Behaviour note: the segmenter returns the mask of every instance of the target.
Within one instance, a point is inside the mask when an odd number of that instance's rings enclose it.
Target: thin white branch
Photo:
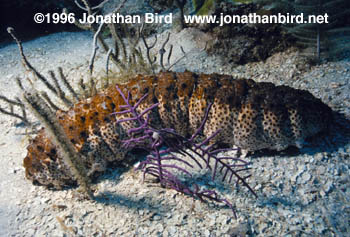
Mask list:
[[[99,26],[99,27],[94,36],[93,40],[93,44],[92,51],[89,63],[90,75],[92,75],[93,71],[93,66],[96,54],[97,48],[98,50],[97,40],[98,36],[101,31],[104,24],[103,21]]]

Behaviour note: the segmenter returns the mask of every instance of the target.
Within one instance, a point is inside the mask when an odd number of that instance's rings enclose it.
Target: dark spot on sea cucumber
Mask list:
[[[104,121],[108,123],[109,122],[111,121],[109,117],[105,116],[107,117],[104,117]]]
[[[85,139],[86,137],[87,139],[87,135],[86,131],[82,131],[81,133],[80,131],[80,137]]]
[[[44,148],[42,146],[38,145],[37,148],[39,151],[39,152],[43,152],[44,150]]]
[[[56,155],[57,152],[55,148],[52,148],[50,151],[51,156],[52,155]]]

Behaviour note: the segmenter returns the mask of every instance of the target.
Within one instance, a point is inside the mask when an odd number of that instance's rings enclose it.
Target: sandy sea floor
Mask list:
[[[234,219],[230,210],[215,203],[203,203],[170,190],[163,189],[155,184],[142,183],[142,174],[122,169],[111,170],[97,181],[98,189],[96,195],[100,197],[95,201],[80,200],[75,194],[75,190],[53,191],[33,185],[25,179],[22,164],[28,142],[27,129],[15,118],[0,114],[0,236],[188,236],[232,236],[236,235],[269,236],[347,236],[350,232],[349,226],[350,214],[350,155],[349,131],[344,128],[348,122],[339,119],[328,138],[322,138],[297,152],[261,153],[251,155],[245,158],[253,163],[249,182],[259,196],[257,200],[242,187],[238,190],[231,186],[215,184],[222,195],[232,201],[237,211],[238,219]],[[227,65],[218,58],[207,54],[201,50],[206,38],[194,29],[172,34],[170,41],[175,46],[174,60],[182,54],[177,46],[182,45],[189,55],[173,68],[177,71],[187,70],[207,73],[216,72],[251,78],[258,81],[269,81],[279,84],[285,84],[301,89],[308,89],[316,96],[346,117],[350,118],[350,60],[328,63],[316,66],[308,66],[295,49],[273,55],[264,62],[252,63],[242,66]],[[87,76],[88,61],[91,53],[92,35],[86,32],[58,33],[23,43],[25,53],[32,65],[46,76],[48,70],[55,70],[59,66],[63,67],[64,72],[73,83]],[[15,82],[16,77],[26,78],[26,74],[21,64],[17,47],[14,43],[0,48],[0,94],[12,98],[20,95]],[[96,65],[96,76],[102,76],[104,72],[104,54],[98,53]],[[0,100],[0,106],[5,109],[7,104]],[[165,36],[164,32],[159,38],[161,43]],[[38,83],[37,88],[44,87]]]

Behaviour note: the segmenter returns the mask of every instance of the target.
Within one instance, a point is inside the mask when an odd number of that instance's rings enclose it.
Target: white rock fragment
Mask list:
[[[178,229],[174,226],[170,226],[169,228],[168,226],[168,232],[170,236],[174,236],[176,234],[177,230]]]
[[[161,218],[161,216],[159,215],[154,215],[153,218],[154,221],[159,221]]]
[[[149,228],[145,227],[141,227],[140,229],[139,227],[139,233],[143,235],[147,235],[145,234],[149,233]]]
[[[158,232],[162,233],[164,229],[163,225],[160,223],[158,223],[155,227],[155,228]]]
[[[310,182],[311,177],[310,173],[306,171],[306,172],[303,173],[301,177],[301,184],[306,184],[309,180]]]
[[[298,171],[293,175],[292,174],[291,180],[294,184],[295,183],[300,174],[304,171],[304,167],[299,167]]]
[[[327,193],[329,193],[331,190],[333,186],[333,184],[331,180],[328,180],[324,186],[324,191]]]

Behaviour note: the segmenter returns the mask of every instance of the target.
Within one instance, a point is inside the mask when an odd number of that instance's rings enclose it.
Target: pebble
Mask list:
[[[333,185],[332,181],[328,180],[330,181],[326,181],[328,182],[324,185],[324,190],[326,193],[330,192],[331,188],[332,190]]]
[[[172,226],[168,227],[168,232],[170,236],[174,236],[176,234],[177,230],[175,226]]]
[[[311,176],[308,172],[304,172],[302,176],[301,177],[301,183],[304,184],[308,182],[311,178]]]
[[[163,225],[160,223],[156,225],[155,228],[158,232],[162,233],[164,229]]]
[[[144,228],[140,228],[139,231],[140,234],[145,235],[148,233],[149,233],[149,228],[145,227]]]
[[[153,216],[153,218],[154,221],[158,221],[162,218],[161,217],[160,215],[157,215]]]
[[[29,236],[35,236],[35,234],[36,230],[32,228],[31,228],[29,229],[28,229],[26,233],[28,237]]]

